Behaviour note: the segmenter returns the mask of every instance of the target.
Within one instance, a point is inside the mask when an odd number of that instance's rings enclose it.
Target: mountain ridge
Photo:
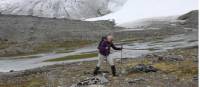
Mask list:
[[[1,0],[0,3],[0,12],[3,14],[23,15],[29,15],[41,17],[56,18],[60,18],[79,19],[83,19],[88,18],[101,16],[115,11],[121,7],[127,1],[125,0],[14,0],[16,1],[10,0]]]

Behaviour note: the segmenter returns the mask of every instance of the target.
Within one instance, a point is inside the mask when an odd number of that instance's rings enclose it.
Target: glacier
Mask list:
[[[102,16],[109,13],[114,12],[120,9],[127,0],[0,0],[0,12],[3,14],[22,15],[28,15],[41,17],[56,18],[60,18],[79,19],[84,19],[94,17]]]
[[[198,9],[198,0],[128,0],[123,6],[119,11],[113,12],[109,14],[103,16],[86,19],[86,21],[106,20],[115,20],[115,21],[118,25],[135,21],[146,18],[161,17],[176,16],[184,14],[192,10],[194,10]]]

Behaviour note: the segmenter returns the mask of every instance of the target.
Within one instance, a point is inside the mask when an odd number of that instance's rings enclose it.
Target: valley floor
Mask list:
[[[118,42],[123,43],[125,47],[133,49],[146,49],[144,50],[123,50],[123,57],[121,62],[119,58],[121,52],[117,51],[112,51],[113,58],[116,58],[115,63],[119,77],[112,77],[110,67],[108,64],[104,63],[101,68],[101,70],[110,72],[105,74],[105,78],[108,79],[108,83],[100,84],[100,87],[198,87],[198,29],[196,26],[198,23],[189,17],[186,16],[178,20],[185,20],[185,22],[169,22],[160,23],[160,21],[147,26],[138,27],[138,29],[126,29],[116,28],[116,30],[111,30],[114,35],[116,43]],[[5,39],[0,42],[0,87],[69,87],[94,76],[92,74],[97,62],[95,57],[97,57],[96,45],[97,37],[101,34],[107,33],[111,26],[106,26],[105,30],[92,32],[91,36],[84,35],[92,30],[102,30],[107,23],[101,22],[104,24],[99,23],[95,24],[87,22],[77,21],[70,22],[69,25],[64,24],[70,20],[53,20],[57,26],[64,28],[65,32],[54,29],[53,24],[48,23],[48,28],[53,28],[48,31],[53,33],[53,37],[58,34],[62,33],[59,38],[67,37],[70,39],[75,37],[72,35],[68,36],[69,31],[66,27],[70,29],[78,29],[78,32],[74,32],[75,35],[83,37],[79,33],[83,34],[85,37],[92,37],[89,39],[77,40],[76,42],[72,41],[60,41],[62,42],[53,41],[41,43],[12,43]],[[43,35],[46,37],[46,31],[42,32],[38,31],[34,33],[38,36]],[[7,30],[7,26],[10,26],[10,19],[6,25],[3,21],[1,25],[5,25],[5,30]],[[11,21],[19,21],[18,17],[11,16],[12,19],[17,18]],[[7,20],[10,16],[1,17]],[[37,18],[30,19],[40,21],[42,21]],[[45,19],[47,22],[53,19]],[[28,32],[23,35],[30,35]],[[22,20],[19,24],[24,24]],[[30,21],[33,25],[35,21]],[[76,26],[82,24],[83,22],[83,26]],[[42,26],[41,30],[45,30]],[[87,33],[83,33],[82,29]],[[28,17],[21,17],[26,19]],[[29,37],[25,36],[25,39]],[[44,37],[42,36],[37,38]],[[195,15],[195,19],[197,19]],[[18,29],[12,28],[16,30]],[[39,26],[38,30],[40,30]],[[85,29],[81,28],[85,27]]]
[[[123,63],[122,64],[117,61],[116,62],[117,69],[118,73],[121,76],[117,77],[113,77],[111,76],[110,68],[107,63],[102,66],[102,70],[105,70],[110,72],[110,73],[106,75],[106,78],[109,79],[109,82],[103,86],[108,87],[197,87],[198,85],[198,47],[197,46],[193,47],[179,49],[169,50],[165,52],[161,52],[152,54],[149,54],[139,58],[133,59],[123,59]],[[62,64],[44,67],[35,69],[16,72],[0,73],[0,87],[69,87],[73,84],[75,84],[89,77],[92,77],[92,73],[97,61],[92,61],[88,62],[83,62],[68,64]],[[141,64],[150,65],[158,69],[158,71],[156,72],[151,72],[147,73],[143,72],[130,72],[127,70],[137,65],[137,64]],[[164,57],[169,55],[174,56],[182,56],[183,60],[172,61],[170,60],[159,60],[160,57]],[[159,58],[158,56],[154,55],[159,55]],[[120,72],[123,71],[123,73]]]

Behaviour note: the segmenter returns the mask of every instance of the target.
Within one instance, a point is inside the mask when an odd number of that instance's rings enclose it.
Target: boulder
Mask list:
[[[10,70],[9,72],[14,72],[14,70]]]
[[[137,64],[139,65],[134,66],[127,70],[128,73],[138,72],[142,72],[146,73],[151,72],[157,72],[158,70],[159,69],[152,67],[154,66],[142,64]]]

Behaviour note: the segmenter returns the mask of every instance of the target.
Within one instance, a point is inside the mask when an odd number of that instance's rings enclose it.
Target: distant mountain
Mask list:
[[[182,15],[176,16],[160,17],[150,18],[146,18],[131,22],[120,24],[118,26],[129,28],[137,28],[150,29],[148,28],[153,29],[151,28],[155,29],[158,29],[162,27],[173,26],[180,26],[188,28],[198,28],[198,10],[194,10],[192,11]]]
[[[121,24],[117,25],[122,27],[129,28],[136,28],[136,29],[140,28],[141,30],[141,28],[145,29],[150,28],[159,28],[165,26],[169,26],[170,24],[170,22],[174,22],[177,18],[177,16],[171,16],[167,17],[160,17],[150,18],[146,18],[131,22]]]
[[[194,10],[190,12],[183,15],[179,17],[178,16],[178,20],[184,20],[184,22],[180,23],[182,25],[186,27],[194,28],[198,28],[198,14],[199,14],[198,10]]]
[[[123,6],[123,4],[128,0],[0,0],[0,12],[3,14],[23,15],[29,15],[41,17],[58,18],[62,18],[79,19],[83,19],[88,18],[101,16],[118,10],[119,8]]]

